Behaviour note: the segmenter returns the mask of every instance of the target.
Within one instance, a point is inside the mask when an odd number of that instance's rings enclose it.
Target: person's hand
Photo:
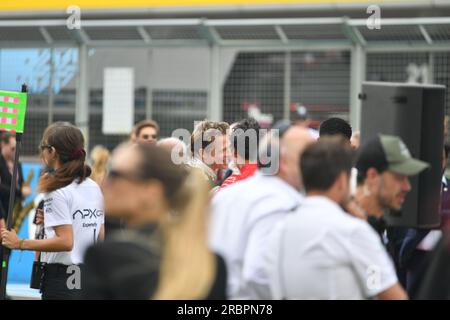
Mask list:
[[[44,213],[43,209],[37,209],[36,212],[36,225],[40,225],[44,224]]]
[[[18,249],[20,245],[20,240],[19,238],[14,230],[9,231],[5,229],[2,229],[1,233],[2,235],[2,245],[10,249]]]
[[[23,186],[22,189],[21,188],[23,198],[26,198],[31,192],[31,188],[28,186]]]
[[[353,216],[364,220],[367,220],[367,217],[364,211],[355,201],[356,200],[349,200],[346,205],[345,208],[346,211]]]

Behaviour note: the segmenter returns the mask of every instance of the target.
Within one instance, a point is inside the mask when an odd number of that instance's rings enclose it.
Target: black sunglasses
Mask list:
[[[112,169],[108,171],[108,178],[113,179],[118,179],[120,178],[131,181],[143,182],[147,180],[146,179],[142,177],[140,177],[133,173],[122,172],[118,170]]]
[[[142,135],[142,138],[146,140],[151,139],[149,138],[156,139],[157,139],[157,135],[151,135],[146,134]]]
[[[51,149],[53,146],[49,144],[45,145],[41,145],[39,146],[40,150],[44,151],[42,150],[46,149]]]

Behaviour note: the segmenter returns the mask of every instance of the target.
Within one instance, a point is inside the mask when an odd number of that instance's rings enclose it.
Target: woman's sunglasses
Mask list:
[[[46,149],[51,149],[53,146],[49,144],[45,144],[47,145],[41,145],[40,144],[39,149],[42,151]]]
[[[148,180],[143,177],[140,177],[135,174],[126,172],[119,171],[114,169],[110,169],[108,173],[108,178],[114,180],[119,178],[134,182],[143,182]]]

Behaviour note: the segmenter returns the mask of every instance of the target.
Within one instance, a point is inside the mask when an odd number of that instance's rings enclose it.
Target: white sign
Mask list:
[[[134,119],[134,68],[104,68],[103,111],[103,123],[102,130],[103,134],[129,134],[132,130]]]

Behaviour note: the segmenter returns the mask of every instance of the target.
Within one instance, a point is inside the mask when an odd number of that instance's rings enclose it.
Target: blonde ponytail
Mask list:
[[[202,173],[197,169],[192,169],[183,186],[177,194],[173,202],[174,215],[165,218],[160,225],[163,232],[163,251],[159,283],[153,298],[161,300],[170,299],[203,299],[208,295],[216,275],[216,260],[214,255],[209,249],[207,243],[207,210],[210,199],[210,187],[203,177]]]
[[[103,180],[107,173],[107,168],[110,155],[109,150],[99,144],[92,149],[91,154],[92,168],[91,179],[95,181],[98,185],[102,185]]]

